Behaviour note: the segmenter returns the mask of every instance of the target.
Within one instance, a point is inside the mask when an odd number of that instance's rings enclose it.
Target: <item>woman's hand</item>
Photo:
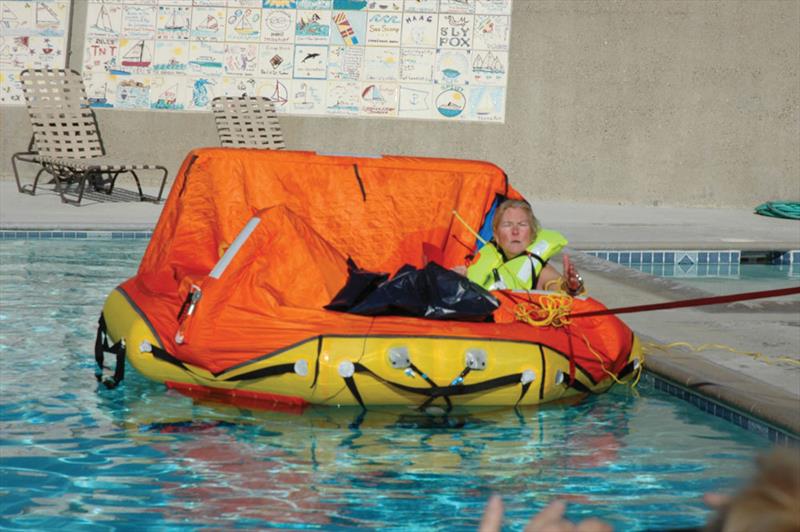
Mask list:
[[[574,266],[569,259],[569,256],[565,253],[563,256],[563,275],[566,291],[571,295],[576,295],[583,291],[583,280]]]

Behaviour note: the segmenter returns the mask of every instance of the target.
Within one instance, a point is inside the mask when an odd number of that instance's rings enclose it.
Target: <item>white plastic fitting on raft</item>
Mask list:
[[[295,362],[294,367],[294,371],[298,376],[304,377],[308,375],[308,363],[305,359],[300,359]]]
[[[521,375],[520,382],[524,385],[533,382],[535,379],[535,373],[533,370],[527,369],[529,370],[524,370]]]
[[[140,352],[144,353],[148,353],[152,352],[152,346],[148,341],[144,340],[140,344],[139,348]]]
[[[184,341],[184,337],[180,330],[175,334],[175,342],[178,344],[182,344]]]
[[[564,381],[564,374],[561,370],[557,370],[555,374],[555,384],[562,384]]]
[[[487,365],[487,354],[485,350],[477,348],[471,348],[466,351],[465,358],[465,365],[472,370],[484,370]]]
[[[396,369],[402,369],[409,368],[411,364],[407,346],[396,346],[388,349],[387,353],[389,360],[391,366]]]
[[[339,364],[338,368],[338,372],[340,376],[344,378],[348,378],[352,377],[355,372],[354,364],[350,361],[344,361]]]

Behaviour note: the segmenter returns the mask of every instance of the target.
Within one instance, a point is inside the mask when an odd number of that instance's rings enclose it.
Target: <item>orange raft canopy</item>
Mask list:
[[[293,403],[344,404],[474,405],[535,404],[608,389],[615,380],[632,378],[640,368],[641,351],[631,330],[615,316],[576,317],[563,326],[533,326],[514,319],[517,303],[504,296],[492,322],[441,321],[397,316],[371,317],[323,310],[348,280],[348,257],[364,270],[393,273],[406,264],[421,268],[427,260],[424,250],[436,249],[443,266],[461,265],[476,247],[476,238],[467,226],[481,228],[498,197],[521,198],[499,167],[485,162],[388,156],[379,158],[328,156],[302,152],[210,148],[192,151],[185,159],[137,273],[111,293],[104,308],[97,345],[99,359],[103,346],[126,357],[143,375],[176,388]],[[589,298],[564,298],[575,313],[604,308]],[[538,307],[542,294],[515,294],[528,307]],[[122,379],[119,368],[112,384]],[[467,225],[455,219],[455,210]]]

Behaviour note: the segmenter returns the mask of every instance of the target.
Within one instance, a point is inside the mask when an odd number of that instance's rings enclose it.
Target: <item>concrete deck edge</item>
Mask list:
[[[757,420],[763,421],[800,439],[800,404],[796,398],[776,388],[750,377],[677,350],[668,350],[663,353],[651,353],[646,356],[645,368],[658,376],[676,383],[701,396],[707,397]]]

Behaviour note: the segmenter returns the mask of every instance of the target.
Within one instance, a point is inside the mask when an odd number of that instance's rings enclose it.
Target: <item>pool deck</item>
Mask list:
[[[800,296],[690,308],[621,315],[649,347],[645,366],[655,373],[687,389],[698,391],[707,397],[754,416],[796,436],[800,435],[800,318]],[[556,229],[567,235],[572,250],[606,249],[763,250],[800,250],[800,222],[754,215],[750,209],[713,209],[627,206],[533,201],[534,210],[544,226]],[[151,230],[157,221],[162,205],[131,201],[131,194],[122,189],[110,198],[93,192],[77,207],[61,203],[59,197],[46,185],[36,197],[18,193],[14,181],[0,180],[0,229]],[[573,250],[572,257],[580,269],[590,294],[611,308],[703,297],[709,294],[667,278],[656,278]],[[678,346],[657,348],[675,342],[687,342],[694,347],[710,344],[700,351]]]

